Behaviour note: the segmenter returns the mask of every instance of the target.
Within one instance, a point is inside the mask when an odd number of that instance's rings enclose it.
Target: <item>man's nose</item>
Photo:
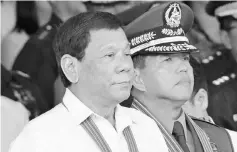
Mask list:
[[[127,72],[131,72],[133,68],[133,64],[132,59],[130,56],[122,56],[124,57],[120,57],[120,59],[118,61],[118,65],[116,69],[116,73]]]
[[[190,66],[189,62],[180,60],[178,66],[178,72],[187,72]]]

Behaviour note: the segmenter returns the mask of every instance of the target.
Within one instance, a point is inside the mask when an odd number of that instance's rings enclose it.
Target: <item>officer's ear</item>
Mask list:
[[[230,44],[230,39],[227,31],[223,30],[221,30],[220,33],[221,40],[224,45],[227,49],[232,49],[231,42]]]
[[[201,89],[200,88],[194,97],[194,101],[193,101],[195,106],[197,106],[201,108],[203,110],[207,110],[208,104],[208,94],[206,90],[202,88]]]
[[[134,73],[133,86],[137,89],[144,92],[146,91],[146,88],[144,83],[141,77],[140,70],[136,68],[134,69]]]
[[[64,54],[61,59],[61,67],[64,74],[71,83],[77,83],[79,79],[80,69],[80,65],[77,59],[74,57],[68,54]]]

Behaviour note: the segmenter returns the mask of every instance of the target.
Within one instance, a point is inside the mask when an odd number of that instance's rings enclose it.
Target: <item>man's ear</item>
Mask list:
[[[230,39],[227,32],[223,30],[221,30],[220,33],[221,40],[224,45],[227,49],[232,49],[231,42],[230,44]]]
[[[80,64],[76,58],[71,56],[72,55],[66,54],[62,56],[61,61],[61,67],[64,74],[71,83],[77,83],[79,79],[79,75],[80,73],[79,68],[80,70]]]
[[[139,69],[134,69],[134,73],[133,86],[137,89],[144,92],[146,91],[146,88],[144,83],[141,77],[141,74]]]
[[[202,88],[198,90],[198,91],[194,97],[194,104],[195,106],[199,106],[201,109],[206,110],[208,106],[208,94],[206,90]]]

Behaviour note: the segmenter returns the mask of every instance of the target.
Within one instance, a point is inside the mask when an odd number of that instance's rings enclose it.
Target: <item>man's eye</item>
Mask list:
[[[130,52],[126,52],[125,55],[127,56],[131,56],[131,53]]]
[[[190,59],[190,57],[188,56],[184,56],[184,60],[187,61],[191,60]]]
[[[116,54],[113,53],[109,53],[104,56],[106,57],[112,57]]]
[[[167,62],[172,61],[172,58],[169,57],[164,60],[165,61],[169,61]]]

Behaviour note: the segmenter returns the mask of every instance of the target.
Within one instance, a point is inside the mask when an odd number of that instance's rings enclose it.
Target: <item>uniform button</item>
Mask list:
[[[222,52],[218,51],[216,53],[217,56],[221,56],[222,54]]]
[[[237,121],[237,114],[234,114],[233,117],[233,119],[236,123]]]
[[[209,63],[209,60],[208,59],[204,59],[201,61],[205,64]]]
[[[46,28],[47,30],[51,30],[52,28],[52,26],[51,25],[47,25]]]
[[[225,79],[223,80],[228,81],[229,79],[229,77],[227,76],[223,76],[222,79]]]
[[[229,76],[233,79],[236,78],[236,74],[234,73],[233,73]]]
[[[214,60],[214,57],[213,56],[209,56],[208,58],[210,61]]]
[[[218,79],[219,83],[224,83],[226,81],[224,79],[220,78]]]
[[[213,83],[215,85],[220,85],[220,82],[218,80],[214,80]]]

